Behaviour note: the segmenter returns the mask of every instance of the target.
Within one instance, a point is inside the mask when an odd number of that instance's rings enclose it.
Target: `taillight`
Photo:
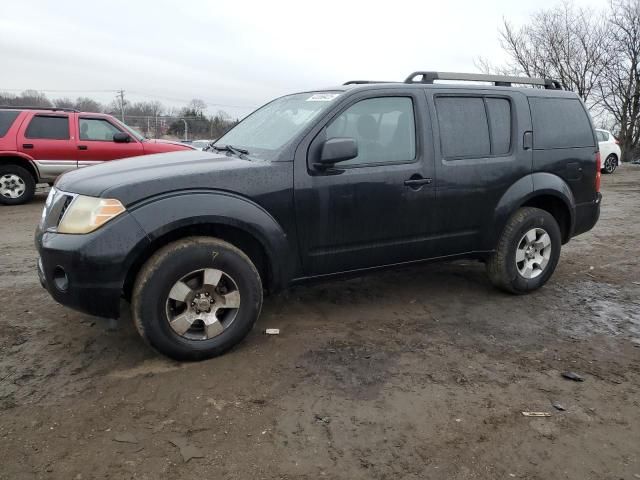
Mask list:
[[[596,171],[595,184],[595,188],[596,192],[600,192],[601,176],[601,160],[600,151],[596,152]]]
[[[617,145],[621,144],[620,143],[618,139],[614,137],[614,143]]]

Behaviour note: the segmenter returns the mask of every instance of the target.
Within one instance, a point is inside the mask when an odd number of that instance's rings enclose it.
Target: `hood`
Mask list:
[[[266,169],[273,165],[269,162],[244,160],[227,154],[206,152],[189,149],[185,151],[153,155],[148,155],[113,161],[69,172],[60,177],[56,183],[56,188],[66,192],[106,198],[117,198],[126,206],[149,197],[168,192],[187,189],[223,189],[229,191],[238,191],[254,179],[267,174]]]
[[[169,152],[187,150],[194,150],[194,147],[175,141],[155,139],[150,139],[143,142],[143,146],[145,154],[149,154]]]

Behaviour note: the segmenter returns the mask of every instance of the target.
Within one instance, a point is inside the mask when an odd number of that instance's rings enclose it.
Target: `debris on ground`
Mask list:
[[[561,376],[567,379],[579,382],[583,382],[585,379],[584,377],[576,373],[571,371],[566,371],[568,372],[562,372]]]
[[[558,402],[552,402],[552,406],[556,409],[560,411],[566,411],[566,409],[563,405]]]
[[[275,328],[268,328],[265,330],[265,334],[270,335],[278,335],[280,334],[280,330]]]
[[[205,458],[199,448],[189,443],[187,439],[183,437],[175,437],[170,439],[169,438],[169,442],[178,448],[182,456],[185,463],[194,458]]]
[[[551,414],[547,412],[535,412],[523,411],[522,414],[523,416],[528,417],[551,417]]]
[[[132,434],[127,432],[119,434],[118,434],[112,439],[115,441],[121,443],[129,443],[134,444],[138,443],[138,441],[136,437]]]
[[[316,413],[314,417],[316,421],[320,423],[329,424],[331,421],[330,417],[326,416],[322,416]]]

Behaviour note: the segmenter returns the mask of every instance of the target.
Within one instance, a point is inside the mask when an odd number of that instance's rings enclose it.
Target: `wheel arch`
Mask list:
[[[520,208],[528,206],[542,209],[552,214],[560,226],[563,244],[568,242],[572,235],[575,223],[575,201],[572,191],[566,182],[558,176],[547,172],[538,172],[528,175],[518,180],[503,194],[495,210],[494,223],[495,227],[492,231],[489,240],[489,248],[494,249],[498,239],[510,216]]]
[[[33,177],[35,182],[37,183],[40,181],[40,177],[39,172],[35,164],[32,159],[28,156],[17,152],[0,152],[0,165],[7,165],[7,164],[20,166],[26,169]]]
[[[143,265],[157,250],[171,242],[190,236],[209,236],[219,238],[232,244],[246,253],[259,271],[264,287],[271,293],[283,288],[291,277],[292,265],[288,261],[294,255],[285,233],[278,223],[263,209],[249,200],[234,195],[199,192],[195,193],[163,198],[132,210],[131,213],[148,235],[146,244],[132,252],[123,287],[125,297],[130,296],[136,278]]]

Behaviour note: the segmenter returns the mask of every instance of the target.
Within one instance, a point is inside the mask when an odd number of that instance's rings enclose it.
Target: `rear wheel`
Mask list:
[[[618,162],[616,155],[612,154],[605,159],[603,170],[606,174],[611,174],[616,170]]]
[[[32,199],[35,193],[35,180],[28,170],[18,165],[0,165],[0,204],[15,205],[26,203]]]
[[[132,315],[139,333],[150,345],[163,354],[179,360],[197,360],[220,355],[242,340],[249,332],[259,315],[262,303],[262,286],[259,274],[250,259],[240,250],[228,243],[218,239],[206,237],[191,237],[167,245],[154,254],[143,267],[137,278],[132,297]]]
[[[561,246],[561,233],[555,218],[547,211],[531,207],[524,207],[516,211],[508,221],[500,237],[496,251],[487,263],[487,272],[490,279],[495,286],[512,293],[521,294],[529,292],[539,288],[545,284],[553,273],[558,263]]]

